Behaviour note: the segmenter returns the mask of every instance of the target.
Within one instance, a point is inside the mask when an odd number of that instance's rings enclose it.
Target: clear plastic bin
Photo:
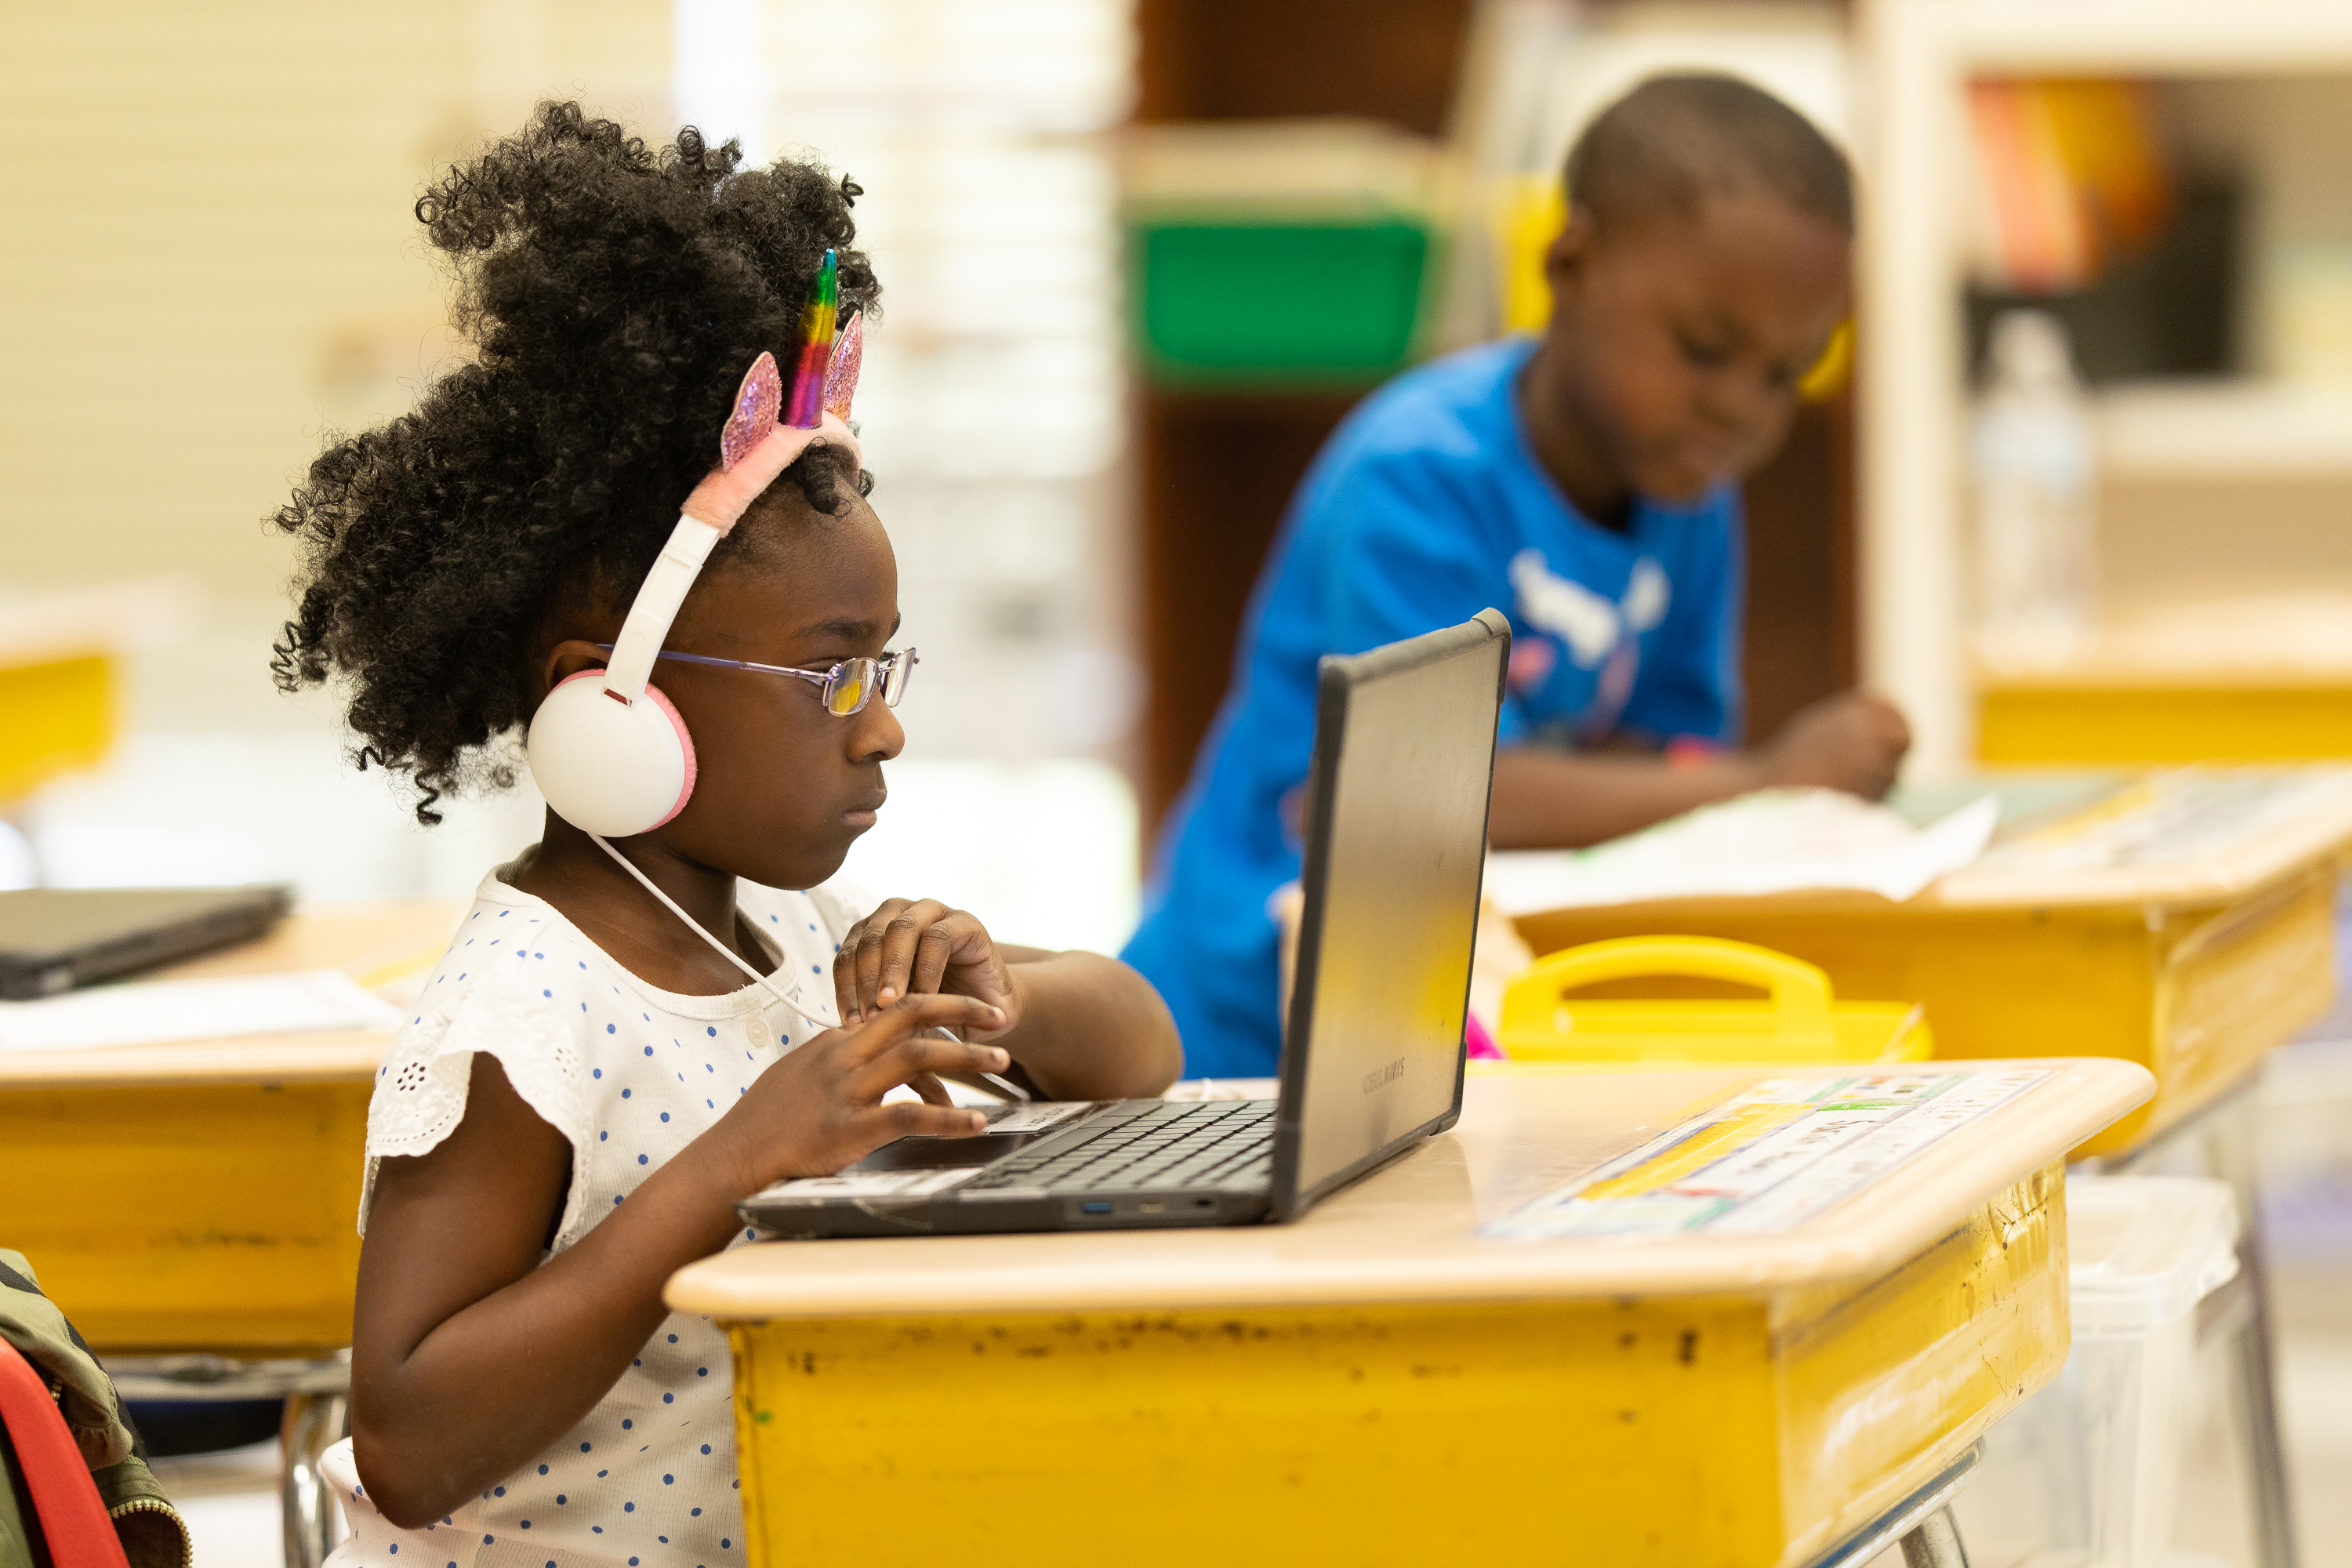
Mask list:
[[[2168,1561],[2183,1450],[2198,1302],[2235,1275],[2236,1217],[2231,1190],[2222,1182],[2170,1176],[2069,1176],[2065,1184],[2073,1344],[2062,1374],[1987,1433],[1983,1463],[1954,1504],[1964,1540],[1976,1568],[2158,1568]]]

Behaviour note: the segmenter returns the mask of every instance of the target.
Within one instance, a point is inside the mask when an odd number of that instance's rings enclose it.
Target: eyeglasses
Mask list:
[[[824,708],[834,715],[846,717],[863,711],[877,690],[887,707],[896,708],[901,700],[914,668],[919,661],[915,648],[888,652],[877,658],[858,657],[840,661],[821,671],[663,650],[656,655],[657,658],[792,677],[818,685]],[[612,652],[614,645],[596,644],[604,651]]]

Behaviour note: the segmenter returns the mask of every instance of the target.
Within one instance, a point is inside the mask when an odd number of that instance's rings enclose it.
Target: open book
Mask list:
[[[1512,918],[1556,910],[1682,898],[1746,896],[1816,889],[1857,889],[1903,900],[1982,854],[1999,820],[1998,805],[1990,795],[1922,829],[1887,807],[1830,789],[1765,790],[1685,814],[1648,829],[1581,850],[1496,852],[1488,857],[1486,895]]]

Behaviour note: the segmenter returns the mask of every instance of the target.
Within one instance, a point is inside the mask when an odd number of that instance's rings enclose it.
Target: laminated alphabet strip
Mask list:
[[[1482,1235],[1512,1239],[1772,1234],[1790,1230],[1860,1191],[2051,1074],[2047,1068],[1939,1068],[1771,1078],[1678,1125],[1624,1156],[1533,1200],[1482,1228]]]

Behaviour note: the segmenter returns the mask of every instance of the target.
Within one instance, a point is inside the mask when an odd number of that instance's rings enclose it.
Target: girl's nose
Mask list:
[[[880,700],[869,701],[867,708],[851,719],[850,752],[853,761],[890,761],[901,753],[905,742],[904,731],[893,710]]]

